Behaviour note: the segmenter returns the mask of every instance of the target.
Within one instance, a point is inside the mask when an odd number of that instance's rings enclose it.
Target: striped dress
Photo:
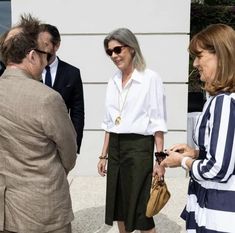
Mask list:
[[[210,97],[206,103],[195,127],[194,138],[199,148],[199,158],[193,162],[192,168],[190,174],[191,178],[189,184],[187,205],[181,215],[181,216],[186,222],[186,228],[188,233],[216,233],[235,232],[235,139],[234,135],[235,123],[235,93],[221,93],[214,97]]]

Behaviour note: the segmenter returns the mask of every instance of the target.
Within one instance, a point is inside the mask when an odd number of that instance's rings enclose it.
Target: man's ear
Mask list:
[[[35,64],[36,60],[36,51],[35,50],[31,50],[27,55],[27,57],[30,63]]]

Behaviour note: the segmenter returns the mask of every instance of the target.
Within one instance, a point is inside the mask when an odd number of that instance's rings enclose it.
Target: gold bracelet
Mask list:
[[[108,159],[108,156],[107,155],[105,156],[102,155],[97,158],[102,159]]]

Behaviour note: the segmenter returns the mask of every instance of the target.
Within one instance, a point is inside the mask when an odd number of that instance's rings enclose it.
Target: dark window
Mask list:
[[[7,30],[11,27],[11,2],[10,0],[6,1],[8,0],[0,0],[0,34],[4,33]]]
[[[11,27],[11,1],[9,0],[0,0],[0,35],[6,31]],[[3,72],[4,72],[5,68],[5,67],[1,60],[0,61],[0,77]]]

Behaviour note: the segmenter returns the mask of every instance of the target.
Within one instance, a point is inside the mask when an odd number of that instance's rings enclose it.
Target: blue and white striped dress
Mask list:
[[[192,169],[190,173],[191,178],[189,184],[187,205],[181,215],[181,216],[186,222],[186,228],[188,233],[220,233],[231,232],[235,233],[235,135],[235,93],[222,93],[214,97],[210,97],[206,103],[195,128],[194,138],[200,150],[198,159],[193,162]]]

